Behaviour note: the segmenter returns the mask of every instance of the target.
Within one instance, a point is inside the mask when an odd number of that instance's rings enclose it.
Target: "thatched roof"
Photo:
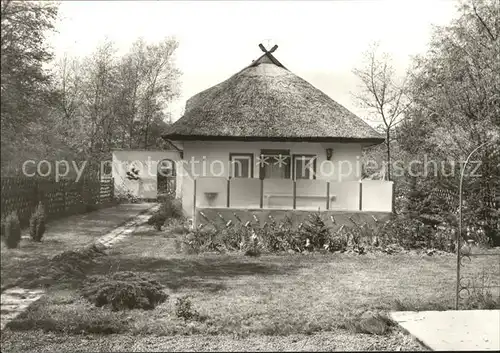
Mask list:
[[[344,107],[316,88],[284,67],[270,52],[266,51],[262,56],[247,67],[221,83],[197,94],[187,101],[184,115],[167,130],[164,138],[178,140],[276,140],[299,141],[353,141],[375,143],[383,142],[384,138],[365,122]]]

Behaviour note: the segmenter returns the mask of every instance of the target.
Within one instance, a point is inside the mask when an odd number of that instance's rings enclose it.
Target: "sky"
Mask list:
[[[136,39],[141,37],[150,42],[156,42],[167,36],[175,36],[180,44],[176,54],[176,64],[183,74],[181,78],[181,97],[171,104],[169,110],[174,120],[179,118],[186,101],[193,95],[226,79],[246,66],[262,54],[259,43],[270,47],[277,43],[278,48],[274,55],[290,70],[324,92],[338,102],[361,117],[366,118],[367,113],[358,105],[352,95],[359,90],[359,83],[352,70],[361,65],[363,54],[372,42],[379,41],[382,50],[390,54],[396,69],[402,74],[407,68],[413,55],[425,52],[434,25],[446,25],[457,15],[455,0],[366,0],[332,1],[71,1],[61,1],[55,35],[48,37],[57,57],[65,55],[84,56],[91,54],[95,48],[107,38],[114,41],[124,53]]]

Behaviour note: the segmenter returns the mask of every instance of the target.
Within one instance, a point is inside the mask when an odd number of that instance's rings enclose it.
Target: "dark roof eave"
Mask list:
[[[168,140],[189,141],[269,141],[292,142],[326,142],[355,143],[378,144],[385,142],[385,138],[379,137],[361,138],[339,137],[297,137],[249,136],[221,136],[199,135],[166,134],[161,137]]]

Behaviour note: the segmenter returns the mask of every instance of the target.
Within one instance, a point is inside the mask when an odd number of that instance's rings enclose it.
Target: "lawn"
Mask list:
[[[310,254],[306,255],[264,255],[258,258],[246,257],[240,254],[220,255],[216,254],[188,255],[176,253],[173,239],[164,233],[148,231],[143,228],[111,250],[109,255],[99,259],[91,274],[100,274],[128,270],[149,275],[167,287],[170,299],[151,311],[134,310],[114,313],[107,309],[94,307],[82,298],[77,289],[66,288],[62,282],[50,288],[50,292],[10,324],[8,329],[2,334],[2,351],[103,350],[109,351],[184,350],[358,350],[419,349],[418,345],[397,330],[387,336],[377,336],[353,332],[344,328],[345,320],[367,311],[385,311],[401,309],[445,309],[453,307],[455,284],[455,256],[385,255]],[[195,309],[207,320],[185,321],[177,317],[174,309],[176,298],[189,294]],[[482,269],[492,257],[473,261],[470,268]],[[88,333],[105,331],[108,335]]]
[[[43,243],[37,243],[30,240],[28,229],[23,230],[23,237],[17,249],[8,249],[3,242],[0,243],[1,261],[1,283],[2,289],[16,284],[28,288],[38,274],[38,270],[47,266],[51,257],[64,251],[83,247],[92,243],[99,237],[115,228],[151,205],[147,204],[124,204],[84,214],[72,216],[50,222],[47,226],[47,230],[43,238]]]

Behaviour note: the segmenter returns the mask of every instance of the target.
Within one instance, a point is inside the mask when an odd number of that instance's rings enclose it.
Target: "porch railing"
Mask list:
[[[269,179],[245,178],[201,177],[194,180],[194,200],[193,204],[195,208],[230,208],[253,209],[262,208],[312,210],[335,210],[358,211],[392,212],[393,182],[388,181],[370,180],[334,182],[316,179],[312,180],[306,179],[293,180],[289,179]]]

